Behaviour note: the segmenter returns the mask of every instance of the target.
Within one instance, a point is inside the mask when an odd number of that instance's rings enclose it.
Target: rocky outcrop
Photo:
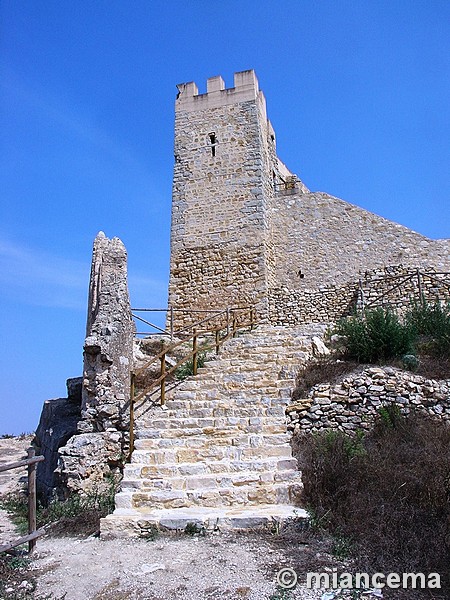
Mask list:
[[[36,448],[37,454],[45,455],[45,461],[38,463],[37,468],[37,490],[40,497],[45,503],[56,493],[63,494],[59,488],[59,478],[55,470],[58,466],[59,450],[77,431],[77,425],[81,415],[81,391],[82,377],[67,380],[68,397],[53,399],[45,401],[33,443]]]

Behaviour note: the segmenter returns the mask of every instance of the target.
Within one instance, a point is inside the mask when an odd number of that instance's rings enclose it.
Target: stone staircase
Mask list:
[[[191,522],[200,527],[223,529],[257,527],[297,516],[307,516],[298,506],[301,489],[301,477],[291,451],[290,438],[286,430],[285,407],[289,404],[298,367],[312,356],[312,336],[322,336],[325,326],[317,324],[293,328],[260,326],[252,332],[227,341],[218,357],[207,362],[196,376],[188,378],[174,390],[164,406],[153,406],[138,420],[135,446],[131,463],[126,465],[120,491],[116,496],[116,511],[101,521],[102,536],[144,536],[153,525],[180,530]]]

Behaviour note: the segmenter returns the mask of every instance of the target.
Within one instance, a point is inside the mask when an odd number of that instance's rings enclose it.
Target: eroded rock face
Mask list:
[[[45,455],[45,461],[38,463],[37,468],[37,490],[40,497],[45,501],[49,500],[58,491],[59,481],[58,474],[54,472],[58,465],[59,455],[59,450],[77,431],[77,425],[81,415],[81,391],[82,377],[67,380],[68,397],[53,399],[45,401],[33,442],[38,454]]]
[[[109,239],[100,231],[94,242],[90,281],[86,337],[84,347],[84,362],[81,399],[81,417],[77,425],[77,432],[60,451],[58,471],[62,482],[70,490],[85,490],[100,486],[108,474],[118,475],[128,450],[130,390],[130,372],[132,365],[134,328],[131,312],[127,280],[127,254],[123,243],[117,238]]]

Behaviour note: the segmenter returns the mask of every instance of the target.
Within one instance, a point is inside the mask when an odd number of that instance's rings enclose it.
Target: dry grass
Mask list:
[[[303,474],[305,502],[311,506],[316,524],[333,535],[338,543],[352,555],[357,571],[370,573],[437,572],[441,575],[443,589],[433,598],[448,598],[450,594],[449,536],[450,532],[450,427],[447,423],[416,415],[401,418],[397,413],[387,414],[379,419],[373,431],[364,437],[351,438],[339,432],[329,432],[314,436],[305,436],[298,440],[298,456]],[[396,592],[398,598],[428,598],[417,589],[411,597],[408,592]]]

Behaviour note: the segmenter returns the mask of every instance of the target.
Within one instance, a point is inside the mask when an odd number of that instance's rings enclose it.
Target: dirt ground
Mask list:
[[[181,532],[177,534],[160,534],[153,540],[103,540],[97,537],[79,538],[67,537],[59,538],[46,536],[38,540],[36,550],[22,581],[6,586],[3,598],[20,598],[20,590],[29,593],[24,598],[46,599],[85,600],[133,599],[140,600],[201,600],[206,599],[251,600],[304,600],[321,598],[323,590],[308,590],[301,586],[289,592],[279,586],[276,579],[277,572],[284,568],[294,568],[298,574],[312,561],[322,563],[316,544],[296,542],[295,534],[275,534],[255,532],[230,534],[224,533],[191,536]],[[0,463],[12,462],[23,457],[30,440],[0,439]],[[0,494],[10,491],[20,484],[20,479],[25,474],[20,469],[0,474]],[[0,543],[15,538],[14,527],[3,510],[0,514]]]

